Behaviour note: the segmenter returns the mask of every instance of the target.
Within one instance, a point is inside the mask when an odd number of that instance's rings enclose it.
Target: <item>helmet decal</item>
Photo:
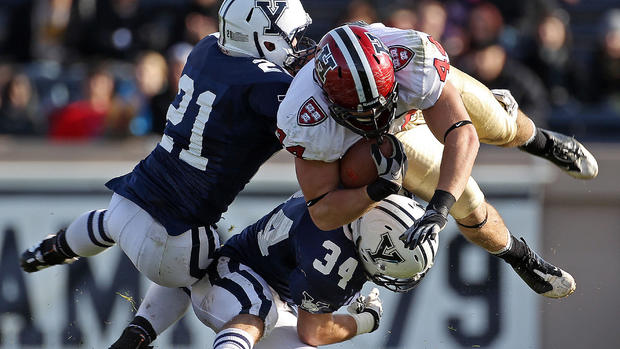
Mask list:
[[[379,97],[379,94],[372,70],[365,56],[363,49],[351,28],[347,26],[336,28],[332,36],[343,54],[345,60],[351,72],[356,88],[360,104],[363,104]]]
[[[315,70],[320,81],[324,83],[327,72],[336,68],[337,64],[334,58],[328,45],[326,45],[320,52],[318,56],[315,58],[316,60],[315,64],[316,68]]]
[[[393,263],[400,263],[404,262],[404,259],[395,248],[395,246],[390,237],[389,233],[383,233],[380,238],[381,239],[380,243],[375,251],[371,251],[370,249],[366,249],[371,260],[375,263],[379,260],[388,262]],[[387,225],[386,228],[390,228]]]
[[[265,15],[269,21],[269,25],[263,28],[263,34],[268,35],[280,35],[280,31],[276,23],[284,11],[287,7],[286,1],[262,0],[256,0],[256,7],[260,8]]]

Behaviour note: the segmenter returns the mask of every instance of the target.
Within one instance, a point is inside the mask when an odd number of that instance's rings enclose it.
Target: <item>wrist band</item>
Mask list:
[[[442,190],[436,189],[433,196],[429,202],[428,208],[430,208],[438,212],[447,217],[450,210],[456,201],[455,197],[449,192]]]
[[[375,318],[369,311],[365,311],[358,314],[349,314],[355,319],[357,326],[357,331],[356,335],[372,332],[375,328]]]

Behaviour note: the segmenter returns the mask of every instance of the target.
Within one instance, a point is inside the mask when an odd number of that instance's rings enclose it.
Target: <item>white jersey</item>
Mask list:
[[[277,117],[278,135],[285,148],[299,158],[329,162],[339,160],[350,146],[363,137],[338,123],[329,116],[329,104],[324,92],[314,78],[314,61],[312,60],[301,69],[292,82],[284,99],[279,108]],[[417,31],[396,29],[377,24],[365,27],[387,45],[393,58],[396,80],[399,85],[399,97],[397,105],[397,119],[390,128],[390,133],[398,132],[408,120],[407,116],[411,115],[411,111],[427,109],[435,104],[443,90],[449,69],[449,60],[442,47],[427,34]]]

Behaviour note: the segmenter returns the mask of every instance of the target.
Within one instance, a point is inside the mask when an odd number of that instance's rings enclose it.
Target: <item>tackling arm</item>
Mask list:
[[[307,202],[315,201],[308,209],[313,221],[318,228],[325,231],[336,229],[353,221],[375,206],[377,202],[371,200],[367,193],[366,186],[353,189],[339,189],[340,176],[339,167],[339,162],[329,162],[306,160],[295,157],[295,165],[298,182]]]
[[[353,337],[357,334],[357,327],[355,319],[351,315],[327,313],[323,314],[313,314],[302,309],[299,309],[297,328],[298,335],[301,341],[309,345],[315,346],[326,345],[341,342],[349,339]]]

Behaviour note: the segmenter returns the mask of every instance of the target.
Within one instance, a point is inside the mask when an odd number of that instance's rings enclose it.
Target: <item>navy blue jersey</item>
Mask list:
[[[189,55],[179,83],[179,93],[169,107],[166,127],[161,141],[148,157],[142,161],[127,175],[113,179],[106,184],[108,188],[138,204],[164,226],[170,235],[178,235],[194,227],[214,224],[263,163],[282,147],[275,134],[277,109],[293,78],[277,65],[262,59],[226,56],[219,50],[216,36],[211,35],[200,41]]]
[[[257,222],[230,238],[220,250],[221,254],[249,266],[257,273],[287,302],[293,302],[303,309],[312,313],[323,313],[335,311],[347,302],[360,291],[366,279],[363,265],[358,262],[354,243],[347,238],[342,228],[330,231],[323,231],[317,228],[312,221],[302,194],[298,193],[286,202],[276,208]]]

